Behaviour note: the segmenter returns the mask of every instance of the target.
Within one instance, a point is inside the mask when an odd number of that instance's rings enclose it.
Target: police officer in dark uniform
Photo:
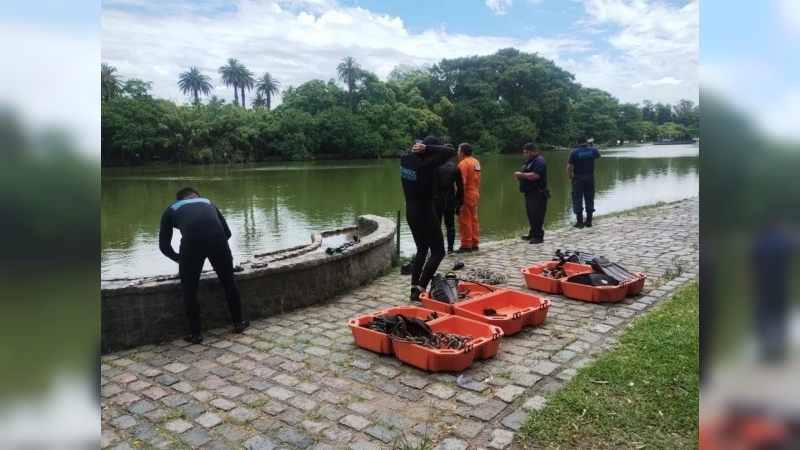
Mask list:
[[[573,226],[577,228],[592,227],[592,215],[595,210],[594,207],[595,187],[594,172],[595,160],[601,157],[599,151],[594,147],[590,145],[585,136],[581,136],[577,138],[577,146],[572,149],[568,158],[567,173],[572,185],[572,196],[573,210],[576,217],[576,222]],[[583,212],[583,204],[585,200],[586,220],[584,223]]]
[[[543,242],[544,232],[543,228],[549,191],[547,187],[547,163],[540,153],[541,149],[539,145],[530,142],[523,145],[523,153],[526,159],[520,171],[514,173],[515,178],[519,180],[519,190],[524,194],[526,211],[529,224],[529,233],[520,237],[532,244],[539,244]]]
[[[428,136],[423,141],[416,143],[400,157],[400,176],[406,204],[406,219],[416,246],[416,254],[412,263],[410,300],[419,302],[419,295],[423,293],[445,255],[442,231],[433,206],[433,186],[439,179],[437,169],[454,155],[455,151],[450,147],[443,146],[435,136]],[[425,260],[430,249],[430,258]]]
[[[187,186],[176,193],[177,201],[165,210],[161,219],[159,237],[159,248],[163,254],[179,264],[179,272],[185,309],[189,324],[190,334],[183,338],[188,342],[199,344],[202,340],[200,318],[200,306],[197,295],[200,276],[205,260],[209,260],[223,287],[236,333],[241,333],[250,325],[248,321],[243,321],[242,316],[240,295],[234,279],[234,271],[232,254],[227,241],[232,234],[224,218],[216,206],[207,199],[200,197],[198,192]],[[175,252],[171,244],[173,228],[179,229],[181,233],[180,254]]]

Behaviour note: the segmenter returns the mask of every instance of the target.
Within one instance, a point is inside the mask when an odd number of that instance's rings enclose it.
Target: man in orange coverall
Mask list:
[[[458,153],[459,161],[458,167],[462,175],[464,192],[462,208],[458,215],[459,230],[461,242],[461,246],[455,253],[461,253],[475,251],[479,250],[479,230],[478,211],[479,189],[481,178],[481,167],[479,161],[472,156],[472,148],[470,144],[466,143],[461,143],[458,148]]]

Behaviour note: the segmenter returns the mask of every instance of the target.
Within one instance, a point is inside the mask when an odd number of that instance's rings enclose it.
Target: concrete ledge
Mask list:
[[[255,320],[316,304],[363,285],[387,271],[392,264],[396,226],[393,220],[373,215],[359,216],[358,226],[353,229],[360,237],[360,242],[341,253],[326,254],[316,236],[306,251],[291,257],[283,258],[274,252],[266,254],[272,257],[266,268],[262,259],[242,264],[243,270],[235,275],[240,292],[244,317],[248,320]],[[101,341],[103,353],[174,339],[187,333],[187,324],[178,280],[152,280],[143,282],[101,287]],[[231,326],[231,320],[222,288],[214,272],[202,274],[198,291],[203,329]]]

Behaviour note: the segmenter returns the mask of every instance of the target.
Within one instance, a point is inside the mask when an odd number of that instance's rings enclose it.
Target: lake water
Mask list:
[[[178,166],[103,169],[101,201],[101,279],[110,279],[177,274],[177,265],[158,251],[158,231],[161,214],[174,200],[175,193],[184,186],[192,186],[218,206],[234,233],[230,241],[236,264],[249,259],[256,254],[309,243],[311,235],[330,230],[355,226],[359,215],[374,214],[394,219],[401,212],[401,252],[408,256],[415,250],[404,216],[404,204],[398,171],[399,159],[382,160],[283,162],[205,166]],[[596,216],[661,202],[669,202],[699,196],[699,147],[691,145],[656,146],[647,145],[604,150],[596,165]],[[512,237],[527,231],[523,199],[512,174],[523,164],[522,152],[516,155],[477,155],[483,171],[479,215],[482,242]],[[566,168],[567,152],[545,152],[551,198],[548,203],[545,229],[573,222]],[[175,229],[172,246],[178,251],[180,235]]]

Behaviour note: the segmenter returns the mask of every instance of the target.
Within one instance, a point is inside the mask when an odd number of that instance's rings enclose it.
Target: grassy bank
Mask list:
[[[699,379],[698,374],[698,345],[699,333],[698,284],[694,283],[679,291],[676,295],[636,321],[621,337],[618,345],[578,372],[576,376],[551,398],[544,409],[532,413],[517,436],[516,448],[667,449],[697,448]]]

